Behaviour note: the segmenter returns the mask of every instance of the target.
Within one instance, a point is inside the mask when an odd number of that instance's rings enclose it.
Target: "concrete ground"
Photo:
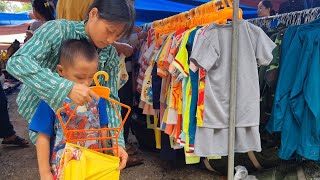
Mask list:
[[[194,166],[186,165],[182,167],[173,167],[161,161],[158,154],[150,152],[140,151],[138,156],[144,159],[144,164],[139,166],[133,167],[126,169],[121,172],[121,180],[160,180],[164,179],[169,180],[179,180],[181,179],[185,180],[192,179],[202,180],[211,179],[220,179],[209,171],[200,169],[197,165]],[[34,180],[39,179],[37,162],[36,151],[33,145],[27,148],[12,147],[0,145],[0,180]],[[17,90],[8,96],[10,119],[18,135],[25,138],[28,137],[27,125],[25,121],[17,112],[17,107],[15,100],[18,93]]]

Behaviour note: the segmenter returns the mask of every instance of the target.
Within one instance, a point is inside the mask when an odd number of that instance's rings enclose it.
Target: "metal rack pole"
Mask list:
[[[237,82],[238,60],[238,56],[239,34],[239,0],[233,0],[233,11],[232,32],[232,55],[231,76],[230,98],[229,126],[228,155],[228,180],[233,180],[234,178],[234,154],[235,138],[236,106]]]

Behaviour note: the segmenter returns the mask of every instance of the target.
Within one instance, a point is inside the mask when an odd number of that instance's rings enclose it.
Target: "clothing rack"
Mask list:
[[[212,9],[219,7],[227,7],[227,5],[233,8],[232,34],[232,55],[231,76],[230,99],[229,123],[229,127],[228,150],[229,148],[228,157],[228,180],[234,180],[234,161],[235,153],[234,155],[235,137],[236,111],[236,107],[237,97],[236,98],[237,90],[237,79],[238,69],[237,64],[238,60],[239,38],[239,14],[240,10],[239,5],[239,0],[213,0],[189,11],[161,20],[156,21],[152,23],[152,27],[163,26],[169,24],[177,18],[185,17],[189,17],[199,12],[205,13],[204,12],[212,13],[212,10],[208,11],[208,9]]]
[[[251,19],[248,20],[249,22],[258,26],[264,29],[269,30],[273,29],[278,27],[278,25],[282,24],[286,26],[293,25],[299,25],[301,24],[310,22],[316,19],[320,18],[320,7],[308,9],[301,11],[297,11],[283,14],[272,16],[259,18]]]

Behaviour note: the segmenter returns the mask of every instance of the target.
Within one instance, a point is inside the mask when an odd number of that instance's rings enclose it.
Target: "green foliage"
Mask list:
[[[0,12],[4,12],[17,13],[21,12],[28,11],[32,10],[32,4],[29,2],[20,2],[20,5],[16,3],[18,2],[13,3],[8,1],[6,1],[0,0]]]

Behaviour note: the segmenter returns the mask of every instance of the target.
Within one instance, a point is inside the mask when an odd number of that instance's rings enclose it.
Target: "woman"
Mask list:
[[[16,133],[13,126],[10,121],[9,117],[8,106],[8,101],[4,91],[3,86],[5,79],[4,75],[1,70],[0,73],[0,112],[1,116],[0,121],[0,138],[3,138],[2,144],[11,145],[16,145],[22,147],[27,147],[29,143],[28,141],[16,135]],[[12,43],[12,44],[8,49],[8,56],[11,57],[20,47],[20,42],[16,40]]]
[[[271,16],[276,14],[273,8],[272,4],[270,0],[265,0],[261,1],[258,5],[258,16],[260,17],[264,17]]]
[[[48,21],[53,20],[55,19],[54,14],[54,5],[51,1],[47,0],[35,0],[32,2],[33,12],[33,13],[36,19],[44,23]]]
[[[24,41],[25,44],[33,35],[34,31],[38,29],[41,25],[48,21],[56,19],[54,17],[54,9],[53,4],[51,1],[45,0],[34,0],[32,3],[33,10],[33,14],[31,15],[30,16],[38,21],[34,21],[28,28],[26,32],[26,37]]]
[[[109,79],[106,83],[102,78],[100,80],[101,84],[111,89],[111,98],[118,100],[118,66],[119,62],[116,50],[110,44],[124,36],[130,34],[134,24],[135,12],[133,8],[128,4],[127,0],[95,0],[91,6],[89,11],[87,20],[83,22],[60,20],[50,21],[43,25],[37,30],[32,38],[9,60],[7,68],[8,72],[18,78],[24,85],[17,99],[19,114],[20,112],[29,123],[41,98],[55,111],[62,106],[62,101],[68,96],[75,104],[82,105],[92,101],[92,98],[97,98],[97,95],[84,85],[75,83],[60,77],[53,72],[57,67],[59,50],[62,41],[68,39],[76,39],[87,38],[94,44],[99,53],[99,66],[98,70],[106,71],[109,75]],[[119,121],[117,117],[117,113],[113,110],[111,102],[107,102],[107,109],[109,121],[109,127],[114,127],[119,126]],[[121,161],[119,169],[124,169],[128,156],[124,149],[123,133],[119,138],[119,154]],[[35,135],[31,134],[30,139],[35,142]]]

